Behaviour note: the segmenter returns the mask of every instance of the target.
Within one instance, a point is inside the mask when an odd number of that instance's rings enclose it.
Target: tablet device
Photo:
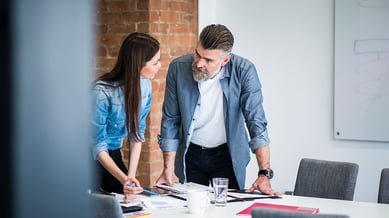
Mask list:
[[[128,206],[130,207],[121,206],[121,208],[123,212],[123,213],[127,213],[132,212],[139,211],[143,210],[143,207],[139,206]]]

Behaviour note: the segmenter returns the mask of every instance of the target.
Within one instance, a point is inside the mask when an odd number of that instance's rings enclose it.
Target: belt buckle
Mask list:
[[[207,148],[203,146],[200,146],[202,150],[206,150]]]

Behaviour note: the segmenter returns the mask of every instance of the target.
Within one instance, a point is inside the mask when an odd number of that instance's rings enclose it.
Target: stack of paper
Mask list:
[[[188,183],[178,183],[173,186],[163,185],[156,185],[157,188],[161,188],[162,189],[171,191],[175,193],[182,194],[188,193],[186,192],[191,189],[206,190],[212,192],[213,190],[211,187],[195,183],[190,182]]]

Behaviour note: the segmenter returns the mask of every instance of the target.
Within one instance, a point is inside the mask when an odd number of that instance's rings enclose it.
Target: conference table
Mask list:
[[[242,218],[246,217],[250,218],[250,215],[237,215],[237,213],[247,208],[255,202],[284,205],[315,208],[319,208],[319,213],[332,213],[349,215],[350,218],[389,218],[389,204],[381,204],[370,202],[349,201],[319,198],[297,196],[287,195],[283,195],[282,198],[276,199],[257,199],[253,201],[237,202],[233,202],[227,203],[227,206],[223,207],[218,207],[212,204],[208,206],[204,215],[199,215],[189,214],[188,209],[187,208],[153,209],[155,210],[147,209],[150,214],[143,217],[148,218],[170,218],[174,217],[185,218],[193,218],[197,217],[210,218],[234,218],[238,217]]]

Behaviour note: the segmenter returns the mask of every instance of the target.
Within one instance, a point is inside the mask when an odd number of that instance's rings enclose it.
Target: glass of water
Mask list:
[[[228,178],[213,178],[213,182],[215,201],[215,205],[218,206],[226,206],[227,201],[228,187]]]

